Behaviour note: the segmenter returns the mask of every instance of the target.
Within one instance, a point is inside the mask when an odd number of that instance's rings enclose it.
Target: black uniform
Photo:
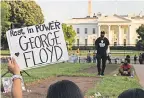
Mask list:
[[[134,62],[136,65],[137,58],[136,54],[134,57]]]
[[[109,46],[109,41],[106,37],[102,38],[103,37],[99,37],[95,42],[95,44],[97,51],[97,57],[96,55],[97,59],[97,64],[98,74],[100,75],[104,75],[104,71],[106,66],[107,54],[108,44]],[[101,58],[102,60],[102,71],[101,68]]]

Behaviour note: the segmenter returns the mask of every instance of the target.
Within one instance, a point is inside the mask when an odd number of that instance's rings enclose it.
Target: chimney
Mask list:
[[[91,17],[92,11],[91,0],[88,0],[88,16]]]

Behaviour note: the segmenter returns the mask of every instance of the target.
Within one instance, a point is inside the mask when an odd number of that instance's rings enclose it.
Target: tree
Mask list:
[[[1,2],[1,30],[0,34],[1,38],[1,43],[3,47],[6,47],[7,46],[7,42],[5,32],[9,29],[11,24],[9,20],[10,14],[10,6],[5,2]],[[6,44],[5,45],[5,43],[6,43]]]
[[[11,6],[11,12],[10,21],[13,23],[20,23],[24,26],[35,25],[40,24],[44,22],[44,17],[41,10],[40,6],[37,5],[35,1],[26,1],[22,0],[24,1],[11,1],[7,3]]]
[[[138,35],[139,40],[136,45],[137,48],[141,50],[142,48],[144,51],[144,24],[143,24],[135,31],[137,32],[139,36]]]
[[[2,18],[1,19],[2,32],[5,33],[6,33],[7,30],[11,28],[11,24],[14,24],[14,28],[19,28],[23,26],[29,26],[33,25],[42,24],[44,21],[44,17],[42,13],[41,9],[39,5],[37,5],[35,1],[27,1],[21,0],[23,1],[2,1],[1,4],[2,13],[1,14]],[[4,41],[6,38],[4,34],[1,33],[1,36],[3,36],[4,35],[3,39],[1,38],[1,42],[4,42],[4,43],[1,44],[7,44]]]
[[[76,32],[75,31],[71,25],[69,26],[65,24],[62,24],[62,28],[64,33],[64,37],[66,41],[68,49],[71,49],[73,44],[75,41]]]

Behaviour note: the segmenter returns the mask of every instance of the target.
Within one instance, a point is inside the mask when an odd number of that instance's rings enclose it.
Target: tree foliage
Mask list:
[[[75,41],[76,32],[75,31],[71,25],[69,26],[65,24],[62,24],[62,28],[64,33],[64,37],[66,41],[68,49],[71,49],[73,44]]]
[[[1,30],[0,34],[1,38],[1,44],[4,45],[5,45],[5,42],[7,47],[7,42],[5,32],[9,29],[11,24],[9,20],[10,14],[10,6],[5,2],[1,2]]]
[[[10,18],[10,6],[5,2],[1,2],[1,23],[2,27],[1,30],[3,31],[7,31],[10,25],[9,16]]]
[[[41,9],[39,5],[37,5],[35,1],[20,1],[16,0],[18,1],[1,1],[1,31],[2,29],[1,34],[1,40],[3,46],[3,44],[7,44],[6,41],[7,41],[6,38],[5,34],[7,30],[11,28],[11,24],[14,24],[14,28],[19,28],[23,26],[28,26],[40,24],[44,22],[44,17],[42,13]]]
[[[138,35],[139,40],[139,42],[138,40],[136,47],[137,45],[138,49],[143,49],[144,51],[144,24],[142,24],[136,31],[139,36]]]
[[[44,17],[41,10],[40,6],[39,6],[34,2],[36,1],[11,1],[7,3],[11,6],[11,12],[10,21],[13,23],[20,23],[25,26],[32,25],[40,24],[44,22]]]

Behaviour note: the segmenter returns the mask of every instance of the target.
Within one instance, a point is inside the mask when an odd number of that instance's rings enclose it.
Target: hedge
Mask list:
[[[141,50],[137,48],[138,47],[132,46],[110,46],[110,50]],[[95,46],[74,46],[73,45],[72,50],[77,50],[79,48],[81,50],[94,50],[95,48]]]

